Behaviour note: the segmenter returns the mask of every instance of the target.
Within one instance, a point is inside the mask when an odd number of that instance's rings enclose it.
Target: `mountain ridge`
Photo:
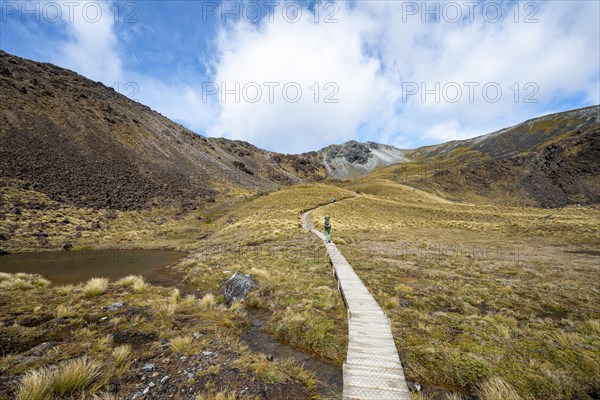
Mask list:
[[[427,182],[414,182],[415,187],[447,193],[459,199],[467,192],[482,197],[494,196],[498,188],[512,192],[512,183],[532,199],[532,204],[551,207],[580,203],[589,204],[600,202],[594,179],[600,173],[599,160],[600,105],[534,118],[514,126],[473,138],[406,150],[385,144],[351,141],[300,154],[285,154],[264,150],[244,141],[205,137],[191,131],[145,106],[126,97],[98,82],[94,82],[74,72],[49,64],[28,60],[0,51],[0,88],[3,98],[0,110],[0,179],[22,181],[54,200],[84,207],[126,210],[157,206],[171,206],[193,209],[221,198],[247,196],[271,191],[294,184],[365,177],[384,166],[441,163],[445,168],[433,174]],[[448,174],[448,170],[461,171],[460,176]]]

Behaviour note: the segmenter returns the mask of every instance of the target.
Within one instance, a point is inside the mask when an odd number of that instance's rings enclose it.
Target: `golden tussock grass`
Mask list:
[[[11,274],[13,273],[0,272],[0,288],[8,290],[25,290],[34,288],[39,287],[46,287],[50,285],[50,281],[46,279],[40,275],[35,274],[19,273]]]
[[[84,295],[93,296],[97,296],[103,294],[108,290],[109,284],[109,280],[105,278],[92,278],[87,281],[83,288]]]
[[[522,397],[518,395],[515,389],[499,377],[491,377],[493,378],[486,379],[480,386],[478,393],[482,400],[522,400]]]
[[[73,393],[90,388],[101,375],[102,365],[97,361],[84,357],[76,359],[65,361],[56,366],[29,371],[21,380],[16,396],[16,400],[44,400],[48,399],[54,395],[64,395]]]
[[[191,348],[193,340],[194,340],[192,336],[179,336],[173,338],[169,341],[171,348],[174,353],[188,354],[188,353]]]
[[[129,275],[129,276],[119,279],[116,283],[118,286],[131,288],[135,292],[143,292],[147,287],[143,277],[139,276]]]

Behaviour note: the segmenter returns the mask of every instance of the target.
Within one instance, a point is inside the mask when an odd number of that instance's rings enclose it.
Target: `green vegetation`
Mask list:
[[[360,182],[355,189],[371,193],[313,211],[313,220],[320,221],[325,214],[330,215],[334,224],[334,240],[393,321],[393,330],[408,379],[465,393],[479,393],[483,399],[525,398],[530,399],[567,398],[591,398],[593,391],[600,387],[600,336],[596,329],[600,316],[595,306],[600,299],[598,283],[590,277],[599,275],[597,257],[592,255],[600,244],[599,211],[587,208],[570,208],[549,210],[456,204],[390,181]]]
[[[249,324],[242,310],[229,309],[208,293],[200,300],[191,295],[182,298],[176,290],[145,284],[140,277],[128,277],[116,283],[109,283],[102,293],[94,292],[94,296],[89,295],[90,282],[70,287],[40,286],[41,277],[36,275],[14,274],[1,274],[2,282],[25,281],[26,285],[5,285],[0,293],[0,314],[5,322],[0,328],[0,338],[12,337],[0,360],[0,373],[3,377],[16,379],[14,389],[2,386],[0,393],[2,399],[28,399],[80,398],[115,399],[126,393],[135,393],[136,374],[145,363],[152,362],[161,366],[164,374],[176,375],[178,370],[189,365],[180,360],[180,356],[187,355],[199,371],[215,371],[216,365],[229,377],[232,373],[239,378],[225,381],[214,373],[203,374],[201,380],[193,379],[189,384],[199,392],[202,384],[206,393],[228,391],[238,394],[246,385],[273,381],[306,388],[308,397],[314,395],[315,385],[314,377],[299,366],[293,368],[283,362],[268,362],[248,350],[239,340]],[[119,396],[113,397],[116,383],[120,389]],[[201,356],[203,351],[209,352],[210,358]],[[256,366],[264,361],[262,368]]]
[[[102,235],[90,231],[85,243],[101,248],[121,246],[184,248],[190,252],[176,267],[186,275],[186,282],[200,289],[198,295],[182,294],[178,289],[150,286],[140,277],[130,276],[113,283],[92,280],[79,286],[48,287],[48,282],[39,276],[23,274],[0,274],[0,316],[13,322],[0,328],[0,337],[20,338],[0,361],[0,373],[17,377],[21,387],[39,388],[41,396],[59,392],[54,379],[67,361],[84,359],[103,366],[100,375],[67,386],[72,392],[110,396],[114,382],[125,382],[132,368],[150,360],[191,358],[203,352],[218,352],[220,361],[208,364],[188,381],[192,385],[202,383],[200,398],[241,398],[236,391],[251,379],[267,383],[299,384],[315,397],[315,378],[289,360],[270,362],[241,345],[240,336],[249,328],[249,314],[259,310],[271,316],[264,329],[280,341],[341,365],[347,345],[345,310],[321,242],[301,228],[300,215],[311,208],[313,223],[319,228],[325,214],[332,216],[332,237],[393,322],[393,331],[408,379],[430,388],[446,388],[448,399],[460,399],[468,393],[486,400],[505,399],[592,398],[592,392],[600,387],[600,314],[594,306],[600,299],[600,288],[593,276],[598,276],[597,249],[600,244],[599,210],[580,206],[553,210],[458,203],[398,183],[391,168],[379,170],[372,177],[338,185],[300,185],[235,202],[236,206],[186,214],[157,226],[141,222],[154,211],[117,215]],[[218,291],[222,283],[238,270],[251,275],[258,284],[245,300],[226,306]],[[49,339],[58,342],[45,356],[28,357],[28,350]],[[172,231],[167,238],[154,239],[167,225]],[[233,388],[222,383],[221,376],[234,376]],[[105,307],[119,301],[126,306],[110,311]],[[414,399],[429,399],[431,394],[418,393]],[[129,237],[132,241],[114,242],[115,237]],[[73,340],[64,340],[64,332],[73,332]]]

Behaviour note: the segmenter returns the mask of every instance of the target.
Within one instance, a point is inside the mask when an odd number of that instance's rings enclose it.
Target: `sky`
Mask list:
[[[562,1],[378,1],[204,0],[192,1],[15,1],[1,0],[0,49],[18,56],[59,65],[101,82],[202,135],[244,140],[268,150],[289,153],[300,153],[351,140],[379,142],[407,148],[473,137],[508,127],[534,117],[600,103],[600,2],[596,0]]]

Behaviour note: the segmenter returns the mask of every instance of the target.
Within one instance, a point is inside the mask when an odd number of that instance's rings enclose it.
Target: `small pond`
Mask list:
[[[184,257],[187,253],[161,250],[116,250],[103,250],[47,252],[14,254],[0,256],[0,272],[7,272],[12,273],[21,272],[39,274],[50,280],[53,285],[76,284],[84,282],[93,277],[104,277],[114,281],[129,275],[142,275],[146,281],[152,284],[166,286],[174,286],[181,282],[183,277],[179,272],[165,267],[175,264]]]

